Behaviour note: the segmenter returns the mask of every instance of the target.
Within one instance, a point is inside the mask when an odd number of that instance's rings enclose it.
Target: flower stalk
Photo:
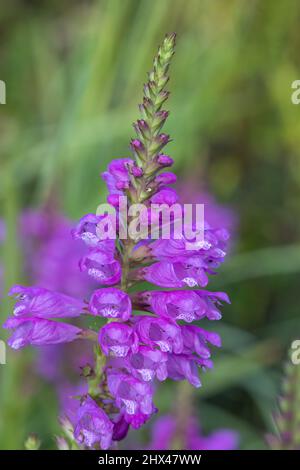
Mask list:
[[[276,434],[268,434],[266,437],[267,443],[272,450],[300,450],[300,369],[299,365],[294,365],[290,359],[285,366],[284,377],[281,395],[278,400],[278,409],[274,415],[274,421],[277,432]]]
[[[162,108],[170,94],[166,89],[170,62],[175,52],[175,33],[166,36],[156,56],[144,90],[143,103],[139,106],[141,117],[133,124],[137,135],[130,143],[134,158],[114,159],[102,175],[109,192],[107,201],[115,209],[117,233],[116,239],[101,237],[98,231],[105,215],[87,214],[81,219],[73,233],[74,239],[84,243],[88,250],[80,261],[80,269],[88,274],[99,286],[91,295],[88,303],[54,291],[33,287],[14,286],[11,293],[18,297],[13,316],[4,325],[14,331],[9,344],[16,349],[27,345],[60,344],[83,338],[96,343],[94,364],[85,366],[81,371],[88,384],[86,393],[80,394],[75,415],[63,424],[70,436],[57,442],[62,449],[67,445],[83,448],[106,449],[125,437],[130,426],[137,430],[157,412],[153,401],[156,381],[162,382],[168,378],[178,381],[186,380],[195,387],[201,387],[199,372],[213,367],[209,345],[221,347],[221,340],[218,334],[205,330],[192,322],[206,318],[213,321],[221,318],[219,307],[222,302],[230,302],[226,293],[205,291],[210,276],[224,260],[229,235],[225,229],[205,226],[204,243],[192,242],[183,234],[171,233],[168,239],[152,237],[142,241],[138,236],[125,239],[118,235],[123,224],[120,197],[127,196],[129,213],[132,204],[143,204],[146,228],[150,227],[153,219],[158,221],[160,231],[164,223],[153,207],[170,209],[178,200],[177,192],[171,187],[176,181],[175,173],[164,171],[173,164],[172,158],[162,152],[170,139],[162,130],[169,113]],[[106,322],[100,329],[93,331],[55,320],[68,319],[87,315],[104,318]],[[145,291],[139,291],[140,282],[151,286]],[[151,284],[166,290],[152,290]],[[172,218],[167,225],[174,228],[175,224]]]

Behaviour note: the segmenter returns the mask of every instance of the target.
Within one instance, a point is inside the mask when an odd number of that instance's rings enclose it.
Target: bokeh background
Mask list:
[[[167,151],[175,159],[179,180],[198,191],[209,191],[218,202],[234,211],[236,220],[230,256],[209,287],[228,291],[232,304],[224,308],[223,318],[215,328],[223,336],[223,349],[215,354],[215,369],[202,377],[203,387],[189,396],[204,433],[223,427],[235,429],[240,435],[240,448],[266,448],[264,434],[273,430],[272,415],[280,388],[283,363],[292,340],[300,337],[299,305],[300,255],[300,107],[291,103],[291,83],[300,77],[300,4],[295,0],[200,0],[169,0],[31,1],[11,0],[0,5],[0,78],[7,83],[7,105],[0,105],[0,217],[5,220],[6,235],[1,248],[2,281],[1,324],[11,310],[11,303],[6,294],[13,283],[29,282],[24,265],[24,255],[19,237],[20,215],[28,207],[43,209],[52,201],[58,211],[74,221],[95,208],[105,197],[105,188],[99,176],[111,158],[127,156],[132,127],[146,74],[158,46],[166,32],[178,32],[178,43],[170,81],[171,96],[169,107],[171,114],[166,129],[173,139]],[[7,351],[7,365],[0,365],[0,449],[23,448],[26,436],[33,431],[40,436],[43,448],[55,448],[54,435],[59,432],[57,421],[58,403],[54,388],[33,370],[34,352],[28,350],[19,352]],[[174,412],[173,406],[181,392],[175,385],[161,385],[156,402],[162,412]],[[146,445],[149,434],[149,427],[128,437],[128,446]],[[6,339],[6,332],[1,330],[0,339]]]

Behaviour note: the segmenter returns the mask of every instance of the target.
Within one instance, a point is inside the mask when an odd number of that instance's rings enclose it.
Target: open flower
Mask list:
[[[137,333],[141,341],[153,348],[157,347],[164,352],[182,353],[183,344],[180,327],[173,321],[162,318],[158,318],[146,316],[142,316],[137,318],[136,317],[135,328]]]
[[[190,258],[182,262],[161,262],[155,263],[150,266],[143,269],[142,274],[145,280],[158,286],[167,288],[190,287],[200,286],[205,287],[208,283],[208,277],[202,265],[201,259],[194,258]]]
[[[221,345],[221,340],[218,334],[213,332],[208,332],[199,327],[195,325],[181,325],[181,332],[183,340],[183,349],[184,353],[191,354],[195,352],[199,357],[204,358],[210,358],[210,352],[207,346],[207,341],[215,346],[220,347]]]
[[[121,277],[121,266],[119,261],[115,260],[111,254],[103,251],[99,249],[95,249],[90,251],[90,253],[81,259],[80,264],[80,269],[83,271],[87,271],[88,274],[102,285],[115,285],[120,281]]]
[[[14,308],[13,312],[15,316],[24,316],[30,315],[42,318],[65,317],[74,317],[78,316],[82,313],[85,306],[83,302],[70,296],[56,292],[51,291],[47,289],[36,287],[28,287],[17,285],[11,289],[9,294],[17,297],[17,301]]]
[[[125,420],[132,425],[133,428],[139,428],[156,411],[152,401],[153,393],[152,387],[147,383],[139,380],[129,375],[116,371],[114,372],[108,373],[108,385],[110,392],[115,399],[116,405],[123,411]]]
[[[130,297],[126,293],[119,289],[115,288],[102,288],[104,289],[99,289],[94,292],[90,300],[89,307],[90,311],[93,315],[97,315],[108,318],[119,318],[125,321],[130,318],[132,309]]]
[[[102,173],[102,177],[106,183],[110,194],[118,194],[122,195],[122,190],[129,187],[130,179],[128,168],[134,164],[133,160],[128,158],[124,158],[120,159],[116,159],[111,162],[108,167],[107,171]]]
[[[110,447],[112,439],[114,425],[106,414],[89,395],[78,409],[76,420],[76,426],[74,432],[74,437],[80,444],[84,444],[88,447],[92,447],[96,444],[99,444],[101,449],[105,450]]]
[[[127,355],[130,351],[135,352],[138,350],[138,339],[137,335],[133,329],[129,326],[121,323],[114,322],[106,325],[100,329],[99,336],[99,343],[104,354],[119,357],[123,357]]]
[[[72,341],[78,337],[82,330],[72,325],[51,320],[52,318],[75,317],[79,316],[83,311],[84,306],[83,302],[66,295],[54,292],[47,289],[39,288],[26,287],[18,285],[11,289],[10,295],[16,295],[18,300],[13,311],[14,315],[8,318],[2,327],[15,330],[7,343],[16,350],[29,344],[38,346],[68,342]]]
[[[146,346],[139,346],[138,350],[130,354],[114,363],[109,363],[120,368],[126,368],[129,373],[146,382],[151,382],[156,378],[160,381],[166,380],[167,376],[167,365],[168,355],[158,349],[154,350]]]
[[[82,330],[72,325],[53,321],[38,317],[24,315],[20,317],[9,317],[3,325],[4,328],[13,329],[14,332],[7,342],[14,349],[19,349],[30,344],[36,346],[55,344],[70,342],[76,339]]]
[[[104,252],[109,253],[113,257],[115,250],[115,240],[111,239],[102,240],[97,232],[97,228],[101,221],[105,219],[105,220],[109,219],[107,215],[104,216],[92,214],[87,214],[79,221],[76,227],[72,232],[74,238],[82,240],[86,245],[92,248],[98,247],[100,249]]]
[[[221,318],[221,314],[218,308],[222,301],[229,303],[228,297],[225,293],[217,292],[212,292],[200,290],[186,291],[188,290],[176,290],[174,291],[152,291],[141,293],[137,296],[137,304],[146,305],[147,309],[160,316],[171,318],[174,320],[183,320],[189,323],[206,317],[211,320],[217,320]]]
[[[207,368],[212,368],[212,362],[208,359],[200,359],[193,355],[185,354],[170,354],[168,358],[167,369],[168,367],[168,377],[175,381],[187,379],[193,386],[197,388],[201,386],[201,382],[199,378],[198,372],[198,367]]]

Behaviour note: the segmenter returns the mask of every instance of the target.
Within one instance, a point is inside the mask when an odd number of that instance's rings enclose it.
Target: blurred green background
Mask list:
[[[299,307],[300,233],[300,107],[291,103],[291,83],[300,77],[300,3],[296,0],[168,0],[32,1],[11,0],[0,5],[0,79],[7,83],[7,105],[0,105],[0,216],[6,220],[7,236],[1,252],[4,269],[4,294],[0,308],[1,324],[8,315],[11,305],[6,296],[9,286],[21,280],[22,258],[17,240],[17,220],[24,206],[41,207],[54,193],[61,211],[74,220],[94,209],[105,197],[105,188],[99,177],[111,158],[129,155],[128,143],[133,133],[131,124],[135,119],[145,77],[158,46],[166,32],[178,32],[178,44],[171,71],[170,118],[165,129],[174,139],[167,149],[174,159],[179,177],[210,189],[218,201],[233,208],[239,217],[239,229],[234,241],[231,255],[209,288],[227,290],[232,300],[216,328],[222,334],[224,347],[215,357],[215,370],[203,376],[203,387],[194,393],[194,403],[205,433],[219,427],[230,427],[239,431],[241,448],[265,448],[264,435],[273,428],[271,415],[279,389],[283,361],[292,340],[300,337]],[[56,396],[48,385],[31,376],[31,351],[16,353],[8,350],[6,366],[0,366],[0,448],[22,448],[26,436],[33,431],[40,435],[43,448],[54,448],[53,434],[58,433]],[[161,385],[156,402],[160,410],[168,412],[174,394],[174,387]],[[2,329],[0,338],[7,338]]]

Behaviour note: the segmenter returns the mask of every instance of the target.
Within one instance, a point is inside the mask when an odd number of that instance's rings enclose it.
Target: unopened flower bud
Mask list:
[[[140,119],[142,120],[139,120],[133,125],[137,134],[142,137],[149,138],[151,134],[150,131],[149,127],[147,123],[144,119]]]
[[[153,131],[156,133],[160,131],[160,130],[163,126],[169,114],[167,111],[163,110],[156,112],[154,117],[153,120],[153,125],[152,123]]]
[[[164,172],[166,173],[162,173],[155,178],[155,183],[166,185],[172,184],[176,183],[177,178],[175,174],[171,172]]]
[[[156,101],[156,106],[158,110],[168,98],[170,94],[171,93],[167,91],[163,91],[159,93],[157,98]]]
[[[122,190],[130,188],[129,187],[129,183],[126,181],[117,181],[116,183],[116,187],[118,190]]]
[[[142,168],[137,166],[133,166],[131,170],[131,171],[133,175],[134,176],[138,178],[139,177],[143,176],[143,170]]]
[[[168,167],[173,165],[174,161],[170,156],[163,154],[159,154],[157,157],[157,161],[160,166],[164,167]]]
[[[162,133],[155,137],[149,150],[149,154],[153,156],[161,150],[170,140],[170,139],[169,135]]]
[[[119,207],[119,194],[111,194],[107,196],[107,202],[113,206],[114,207]]]
[[[133,152],[141,159],[143,159],[144,155],[145,148],[142,142],[138,139],[133,139],[131,142],[130,146]]]

